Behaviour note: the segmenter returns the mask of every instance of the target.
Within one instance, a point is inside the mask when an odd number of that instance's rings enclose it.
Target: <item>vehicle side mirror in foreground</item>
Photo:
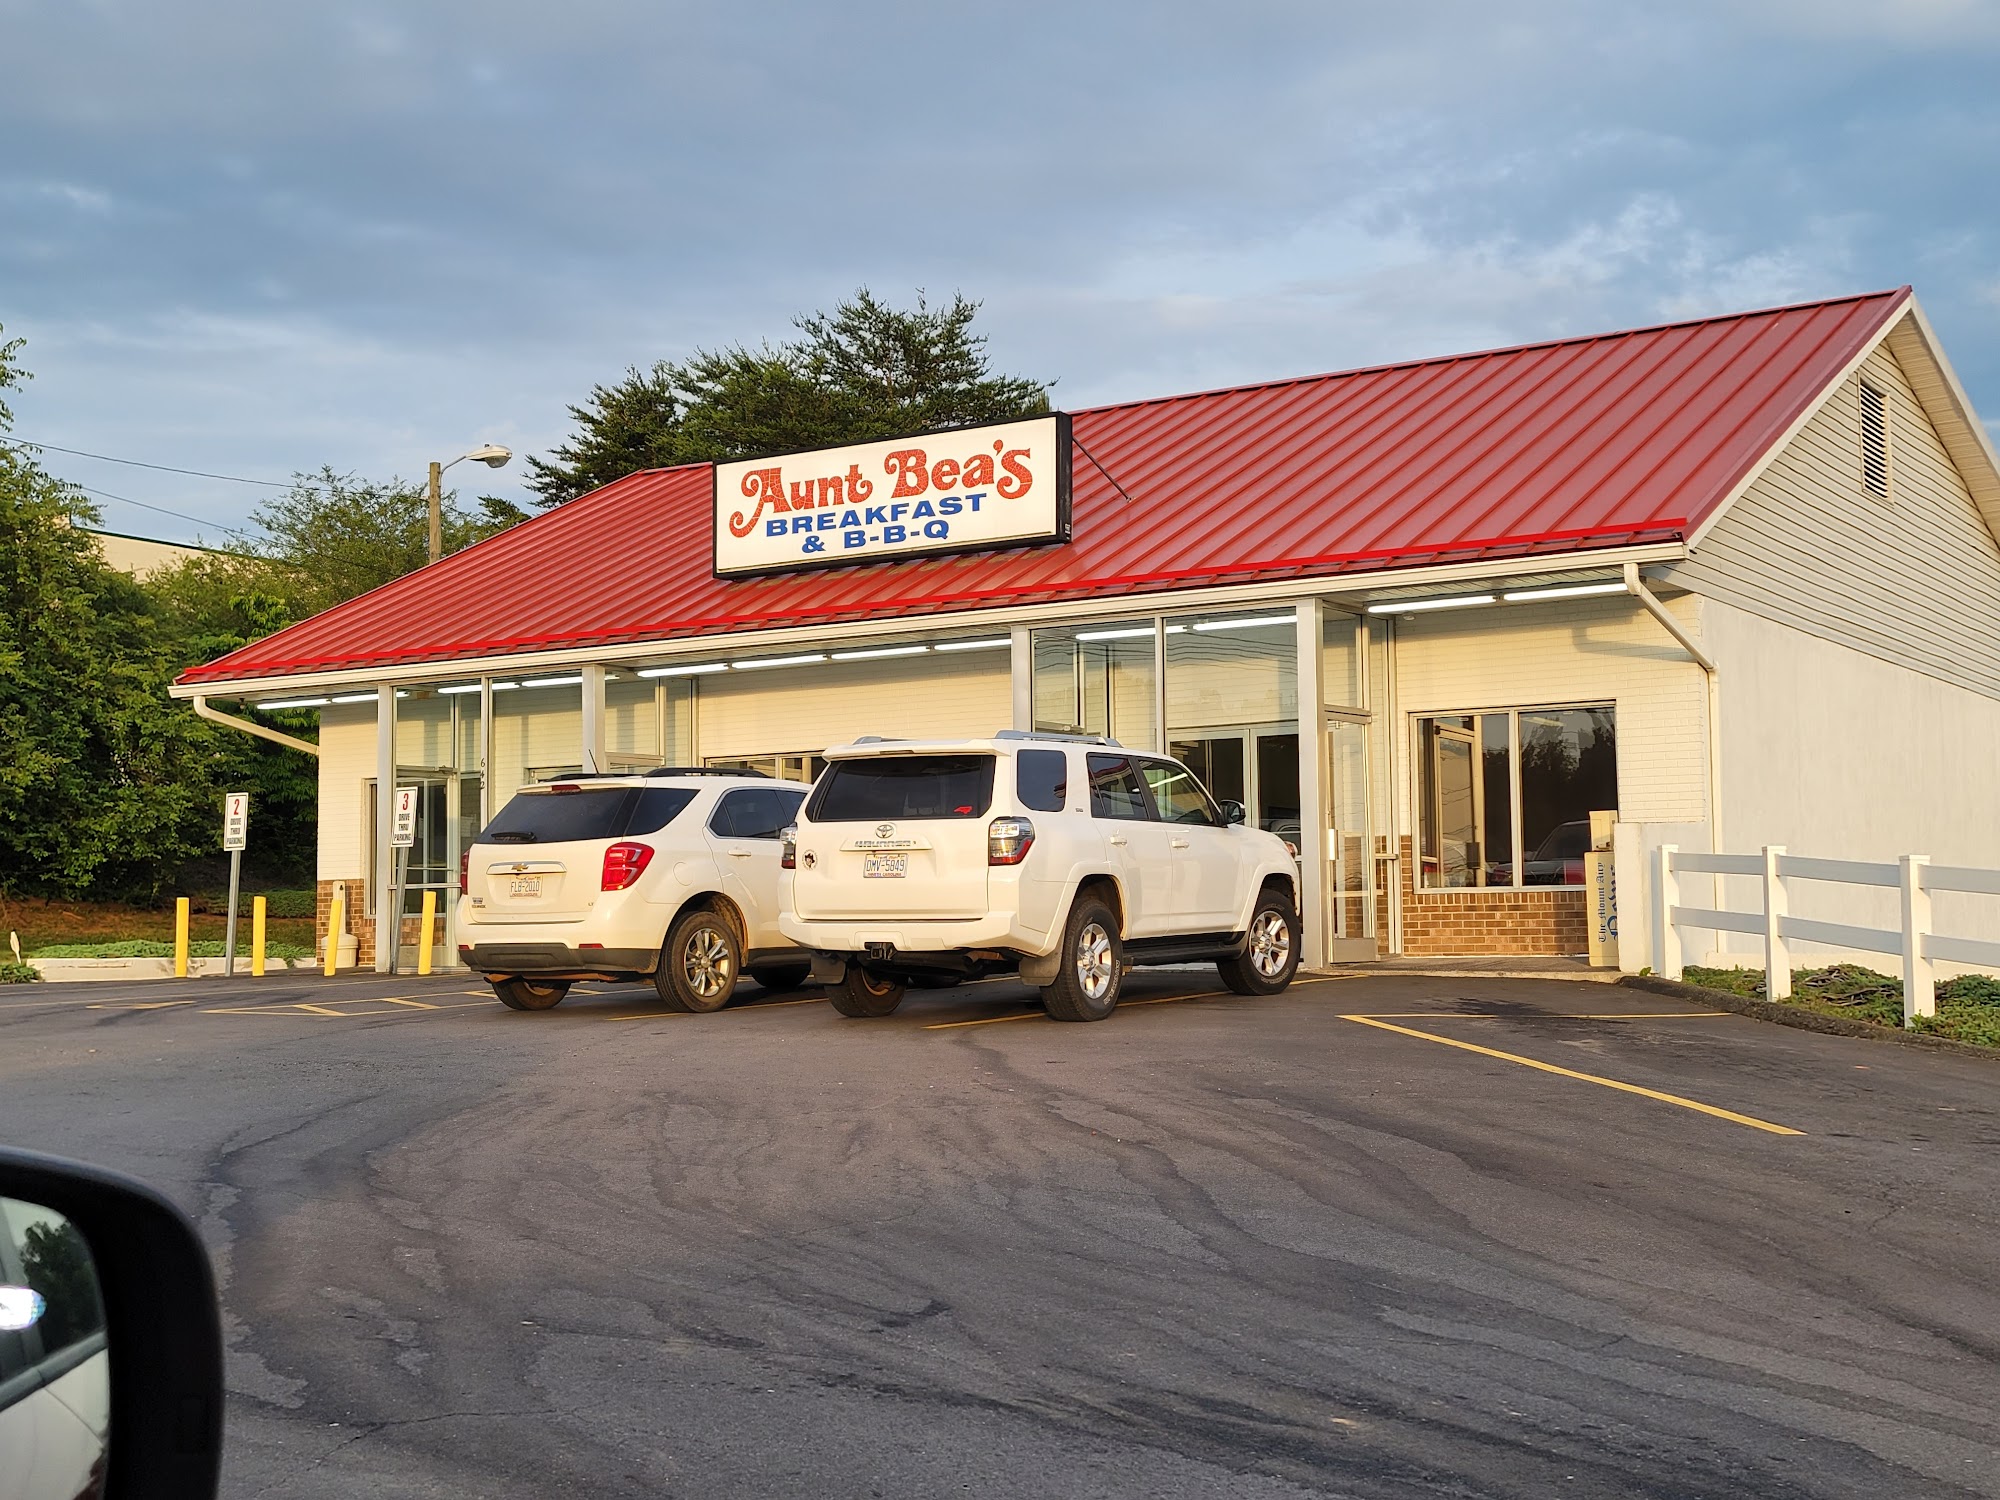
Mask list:
[[[1223,800],[1219,806],[1226,826],[1240,825],[1246,822],[1247,810],[1244,804],[1235,800]]]
[[[0,1469],[24,1458],[29,1470],[9,1473],[6,1494],[29,1500],[211,1500],[217,1490],[222,1436],[222,1345],[215,1289],[207,1255],[191,1222],[163,1196],[131,1178],[35,1153],[0,1150]]]

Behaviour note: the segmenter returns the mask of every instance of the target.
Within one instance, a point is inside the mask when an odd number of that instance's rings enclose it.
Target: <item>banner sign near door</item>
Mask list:
[[[1071,440],[1069,415],[1056,413],[1026,420],[933,432],[921,436],[717,465],[714,471],[714,573],[725,577],[894,560],[1070,539]]]

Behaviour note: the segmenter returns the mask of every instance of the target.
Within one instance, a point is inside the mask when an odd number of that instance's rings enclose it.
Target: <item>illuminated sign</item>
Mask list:
[[[948,430],[910,438],[716,465],[714,496],[714,572],[724,577],[823,566],[887,561],[1070,539],[1071,449],[1069,416],[1059,413],[1025,420]]]

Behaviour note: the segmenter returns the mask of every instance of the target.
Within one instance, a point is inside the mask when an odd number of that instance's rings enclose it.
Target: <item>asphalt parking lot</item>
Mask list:
[[[550,1013],[510,1013],[467,979],[350,976],[0,989],[0,1139],[127,1169],[160,1185],[200,1219],[223,1278],[231,1383],[228,1496],[2000,1496],[2000,1064],[1780,1029],[1611,985],[1397,976],[1311,981],[1271,1000],[1230,997],[1201,972],[1135,974],[1120,1012],[1100,1026],[1050,1023],[1010,981],[916,994],[887,1021],[843,1021],[812,992],[759,997],[710,1017],[664,1013],[643,988],[585,985]]]

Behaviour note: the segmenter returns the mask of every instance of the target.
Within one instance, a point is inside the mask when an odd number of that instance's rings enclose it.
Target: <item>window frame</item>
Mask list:
[[[1410,824],[1412,859],[1411,886],[1416,895],[1491,892],[1514,894],[1544,890],[1579,889],[1583,887],[1529,885],[1524,882],[1525,863],[1522,773],[1521,718],[1531,714],[1604,711],[1610,715],[1614,734],[1614,765],[1619,702],[1615,696],[1478,708],[1444,708],[1408,712]],[[1512,880],[1504,885],[1487,883],[1483,839],[1478,882],[1465,886],[1424,885],[1422,868],[1425,819],[1433,815],[1427,804],[1425,785],[1428,773],[1423,727],[1428,720],[1473,718],[1472,740],[1476,757],[1481,752],[1482,734],[1479,718],[1505,716],[1508,723],[1509,846]],[[1483,798],[1483,778],[1474,770],[1474,796]],[[1617,776],[1621,796],[1623,776],[1621,768]]]

